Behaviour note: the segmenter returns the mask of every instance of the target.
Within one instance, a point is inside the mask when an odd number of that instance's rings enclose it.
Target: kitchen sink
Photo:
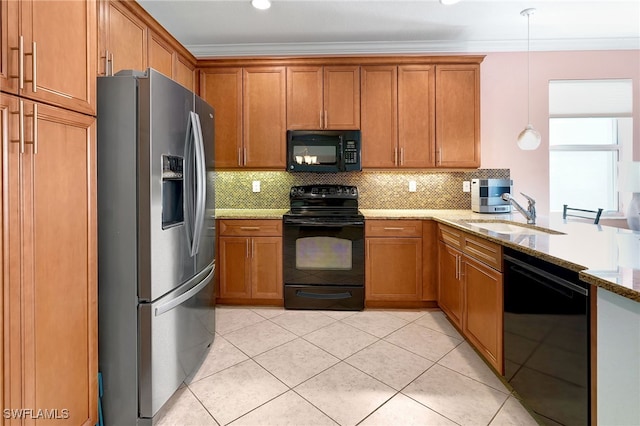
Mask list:
[[[530,225],[524,225],[513,222],[505,221],[477,221],[473,222],[467,222],[467,225],[476,227],[500,234],[515,235],[561,235],[562,233],[548,229],[537,227]]]

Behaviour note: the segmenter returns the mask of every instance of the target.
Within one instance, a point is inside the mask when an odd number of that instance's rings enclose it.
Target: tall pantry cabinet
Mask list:
[[[97,6],[95,0],[69,1],[3,0],[0,4],[0,139],[2,149],[1,270],[3,287],[0,319],[3,333],[0,366],[2,381],[0,392],[3,413],[0,424],[34,424],[58,419],[61,424],[92,425],[97,422],[97,293],[95,84],[97,57]]]

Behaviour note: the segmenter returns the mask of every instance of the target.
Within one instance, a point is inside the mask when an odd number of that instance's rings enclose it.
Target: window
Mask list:
[[[616,213],[621,210],[617,186],[617,162],[631,159],[632,141],[632,80],[612,79],[614,80],[567,80],[549,81],[549,133],[550,211],[562,211],[564,204],[579,208],[603,208],[605,212]]]

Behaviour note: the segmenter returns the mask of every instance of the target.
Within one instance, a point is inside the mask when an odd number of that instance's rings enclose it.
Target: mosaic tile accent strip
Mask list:
[[[419,171],[414,172],[372,171],[326,174],[320,173],[294,173],[275,171],[220,171],[208,173],[209,190],[208,197],[212,196],[213,185],[215,181],[215,207],[221,209],[277,209],[288,208],[289,204],[288,194],[291,186],[317,184],[340,184],[357,186],[360,193],[360,208],[365,209],[471,209],[470,193],[462,192],[462,182],[476,178],[510,178],[510,169],[478,169],[465,171]],[[261,193],[252,193],[252,183],[255,179],[261,181]],[[416,180],[417,192],[408,192],[409,180]]]

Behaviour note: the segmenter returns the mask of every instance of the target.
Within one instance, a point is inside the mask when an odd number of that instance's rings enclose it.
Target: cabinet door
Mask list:
[[[101,20],[101,43],[99,56],[100,61],[99,70],[101,75],[108,73],[112,75],[123,69],[144,70],[147,66],[147,26],[130,11],[125,8],[119,1],[107,1],[101,5],[103,16]]]
[[[9,363],[12,367],[8,400],[16,407],[58,407],[68,409],[71,424],[95,424],[97,420],[97,278],[95,118],[50,106],[15,100],[11,109],[22,103],[23,119],[16,115],[8,140],[3,142],[8,192],[3,194],[3,203],[8,214],[8,245],[3,268],[8,279],[5,283],[10,311],[4,318],[9,318]],[[24,122],[24,143],[13,143],[19,138],[20,121]]]
[[[148,30],[148,63],[150,67],[160,72],[169,78],[173,78],[173,68],[174,60],[173,62],[174,50],[161,37],[151,30]]]
[[[251,298],[250,272],[249,263],[250,238],[246,237],[219,237],[220,277],[220,298]]]
[[[95,114],[96,102],[97,12],[97,0],[67,1],[32,1],[20,1],[21,33],[24,38],[24,74],[25,84],[21,94],[27,97],[61,106],[77,111]]]
[[[359,66],[324,66],[324,127],[327,129],[360,129],[360,75]]]
[[[322,66],[298,66],[296,67],[288,67],[286,72],[287,78],[287,129],[319,129],[323,128],[323,70]]]
[[[278,169],[284,170],[286,159],[286,79],[284,67],[261,67],[249,69],[245,68],[243,72],[243,165],[247,167]]]
[[[438,283],[439,292],[438,297],[438,303],[440,307],[459,328],[462,328],[463,296],[463,290],[461,276],[461,252],[439,241],[438,260],[439,258]]]
[[[200,75],[200,96],[215,109],[215,168],[232,168],[241,166],[242,153],[242,68],[205,69]]]
[[[465,310],[466,314],[463,323],[463,330],[465,335],[493,366],[502,375],[503,365],[502,347],[503,331],[503,286],[501,273],[467,256],[464,256],[465,292]]]
[[[366,141],[362,148],[362,165],[366,168],[392,168],[398,165],[399,161],[397,124],[398,120],[397,99],[397,66],[366,66],[361,69],[362,82],[361,123],[362,139]]]
[[[418,168],[431,167],[435,166],[435,76],[433,67],[426,65],[408,65],[398,67],[398,144],[400,155],[399,162],[400,166]]]
[[[174,64],[174,80],[188,89],[195,92],[195,67],[190,61],[178,54],[176,54]]]
[[[366,277],[365,289],[367,300],[408,301],[421,300],[422,274],[422,242],[420,238],[367,238]]]
[[[436,65],[436,134],[437,166],[442,167],[480,167],[480,98],[479,65]]]
[[[19,3],[15,1],[2,1],[0,4],[0,90],[6,92],[17,94],[18,92],[18,38],[19,31],[18,24],[18,9]]]
[[[253,299],[283,299],[282,255],[282,237],[253,237],[251,241],[251,294]]]

